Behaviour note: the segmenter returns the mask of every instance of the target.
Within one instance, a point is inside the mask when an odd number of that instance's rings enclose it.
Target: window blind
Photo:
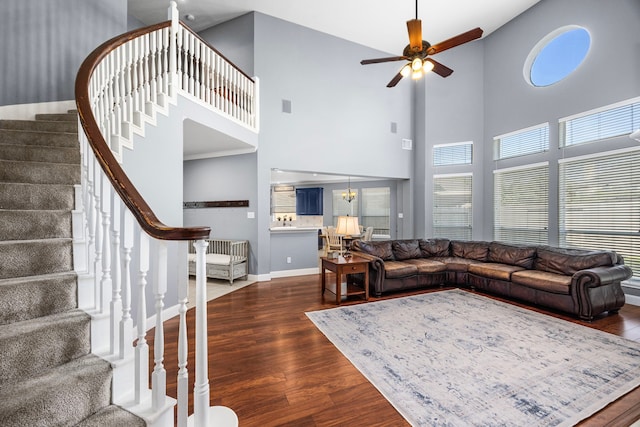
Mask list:
[[[534,126],[506,134],[494,137],[495,151],[494,160],[502,159],[530,154],[548,151],[549,147],[549,123],[544,123],[539,125]]]
[[[433,236],[454,239],[468,240],[472,239],[472,174],[447,175],[435,175],[433,182]]]
[[[636,98],[627,101],[565,118],[559,120],[560,130],[560,146],[568,146],[597,141],[618,136],[629,134],[640,127],[640,99]]]
[[[513,243],[532,244],[548,244],[548,162],[517,168],[504,169],[494,171],[494,240]]]
[[[374,227],[374,234],[383,235],[390,235],[390,187],[381,187],[379,188],[363,188],[361,202],[361,218],[360,223],[364,228],[369,227]]]
[[[561,160],[559,170],[559,196],[560,200],[559,217],[559,237],[561,246],[598,249],[611,249],[623,256],[626,264],[631,267],[636,277],[640,276],[640,149],[634,147],[634,150],[624,150]]]
[[[472,164],[473,148],[473,142],[460,142],[462,143],[442,144],[433,146],[433,165],[438,166],[459,165]]]

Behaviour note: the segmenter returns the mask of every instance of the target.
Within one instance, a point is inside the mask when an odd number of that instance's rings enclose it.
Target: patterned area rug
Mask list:
[[[570,426],[591,415],[612,401],[640,385],[640,343],[460,290],[449,290],[420,295],[312,312],[306,314],[328,338],[368,379],[413,426]]]

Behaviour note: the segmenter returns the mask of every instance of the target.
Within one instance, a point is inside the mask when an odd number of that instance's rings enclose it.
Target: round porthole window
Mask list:
[[[559,28],[552,32],[539,41],[529,54],[524,67],[524,76],[526,81],[537,88],[555,84],[568,76],[579,67],[588,54],[591,44],[591,38],[589,32],[583,27],[572,25]]]

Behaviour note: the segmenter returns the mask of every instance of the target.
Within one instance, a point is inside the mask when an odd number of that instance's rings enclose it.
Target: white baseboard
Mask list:
[[[76,105],[74,100],[70,100],[66,101],[61,101],[41,103],[23,104],[0,106],[0,119],[9,120],[33,120],[36,114],[48,114],[63,113],[67,111],[67,110],[76,109]]]
[[[316,267],[312,268],[289,270],[275,271],[270,273],[271,278],[276,278],[296,276],[303,275],[318,274],[320,270]]]
[[[629,304],[637,306],[640,306],[640,296],[625,294],[625,301],[628,305]]]

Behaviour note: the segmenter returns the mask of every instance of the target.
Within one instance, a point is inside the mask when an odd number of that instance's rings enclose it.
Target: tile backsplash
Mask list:
[[[286,219],[286,225],[296,227],[323,227],[323,216],[303,215],[297,215],[294,213],[278,213],[276,214],[272,214],[270,227],[275,227],[283,225],[283,220]]]

